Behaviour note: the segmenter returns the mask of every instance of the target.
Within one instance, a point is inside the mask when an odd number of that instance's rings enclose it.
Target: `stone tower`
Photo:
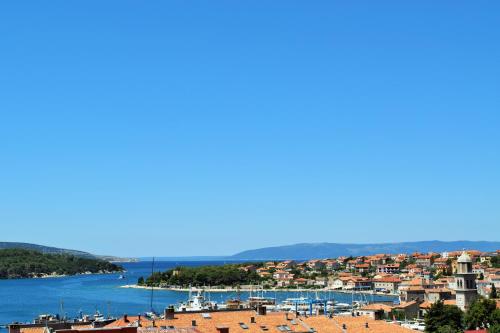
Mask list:
[[[472,302],[477,298],[476,276],[472,269],[472,260],[470,256],[464,251],[460,256],[457,261],[457,268],[455,276],[456,290],[456,305],[463,310],[467,310]]]

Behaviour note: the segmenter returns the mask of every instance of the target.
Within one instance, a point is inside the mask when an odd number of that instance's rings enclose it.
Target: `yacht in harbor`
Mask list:
[[[187,301],[182,303],[178,306],[177,311],[185,312],[186,311],[195,311],[210,310],[214,310],[220,308],[217,303],[206,299],[204,294],[206,293],[201,289],[189,288],[189,297]]]
[[[247,302],[248,307],[252,308],[256,308],[260,306],[266,306],[267,310],[271,311],[275,311],[277,309],[276,298],[274,297],[269,297],[265,296],[265,293],[263,288],[261,286],[260,290],[257,290],[254,295],[254,290],[250,290],[250,293]]]
[[[275,298],[262,296],[250,296],[248,299],[248,306],[251,308],[256,308],[260,306],[266,306],[267,310],[272,311],[273,311],[277,309],[276,300]]]

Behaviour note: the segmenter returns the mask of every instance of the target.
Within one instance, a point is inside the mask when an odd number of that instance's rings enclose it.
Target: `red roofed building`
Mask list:
[[[375,279],[371,282],[373,283],[373,288],[377,291],[386,291],[392,293],[396,293],[398,289],[401,282],[400,278],[394,277],[384,277],[379,279]]]

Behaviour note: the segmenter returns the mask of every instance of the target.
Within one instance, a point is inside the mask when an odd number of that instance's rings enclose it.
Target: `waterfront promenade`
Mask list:
[[[242,292],[250,293],[271,292],[303,292],[307,293],[322,292],[329,292],[351,294],[362,294],[386,296],[398,296],[398,294],[390,293],[377,292],[373,290],[350,290],[342,289],[320,288],[313,289],[311,288],[275,288],[263,289],[256,285],[254,288],[244,286],[240,288],[232,287],[217,288],[213,287],[194,288],[176,287],[173,286],[169,287],[156,287],[142,286],[134,284],[120,286],[122,288],[143,289],[147,289],[183,292],[196,291],[201,291],[213,293]]]

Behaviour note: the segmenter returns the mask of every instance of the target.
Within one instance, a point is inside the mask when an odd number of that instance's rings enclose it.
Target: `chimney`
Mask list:
[[[286,312],[285,315],[285,320],[288,321],[289,319],[288,312]]]
[[[257,309],[258,314],[261,315],[266,315],[267,311],[267,308],[264,306],[258,306]]]
[[[129,322],[128,317],[127,313],[126,315],[125,313],[123,317],[124,321],[125,322]]]
[[[169,307],[165,309],[165,319],[169,320],[170,319],[174,319],[174,316],[175,310],[173,306],[169,306]]]
[[[196,320],[192,320],[192,324],[193,328],[195,326],[197,326],[197,324]]]
[[[256,321],[255,322],[255,317],[252,316],[250,319],[250,323],[255,323]]]
[[[141,327],[141,316],[139,313],[138,318],[137,326],[140,327]]]
[[[218,325],[217,327],[216,325],[217,332],[220,333],[229,333],[229,327],[227,326]]]
[[[365,324],[365,328],[367,328],[368,330],[369,326],[368,322],[367,321]]]

